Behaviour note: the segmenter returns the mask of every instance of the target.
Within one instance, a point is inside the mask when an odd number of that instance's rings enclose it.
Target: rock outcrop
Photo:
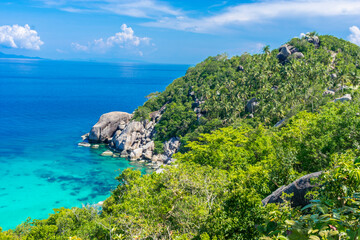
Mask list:
[[[352,99],[351,95],[349,94],[345,94],[345,95],[339,98],[337,98],[333,101],[335,102],[339,102],[338,101],[342,102],[347,101],[351,101]]]
[[[110,145],[112,147],[121,153],[122,156],[127,156],[134,160],[144,158],[151,159],[154,147],[154,143],[152,139],[154,132],[154,128],[156,123],[156,119],[160,119],[157,114],[153,114],[153,118],[151,121],[147,120],[141,122],[139,121],[132,121],[122,130],[118,129],[115,133]]]
[[[180,146],[180,139],[176,137],[172,137],[172,138],[164,143],[164,152],[166,156],[171,156],[175,153],[176,153]]]
[[[286,119],[287,118],[285,118],[281,120],[274,125],[275,128],[280,127],[285,123]]]
[[[335,95],[335,91],[334,91],[330,89],[329,89],[325,91],[324,90],[323,95]]]
[[[279,52],[277,55],[278,60],[279,58],[279,62],[283,64],[287,62],[290,57],[296,59],[300,59],[304,58],[304,54],[300,52],[297,48],[293,46],[288,44],[283,44],[279,49],[278,48]],[[311,36],[308,34],[307,33],[304,37],[306,41],[313,44],[316,47],[314,48],[318,48],[320,45],[320,40],[318,36]]]
[[[283,186],[279,188],[271,194],[264,199],[262,201],[263,205],[265,205],[269,203],[281,203],[283,202],[282,195],[284,193],[289,194],[293,194],[293,195],[290,200],[292,206],[295,207],[299,206],[304,207],[310,202],[305,198],[305,194],[316,186],[317,185],[311,184],[310,180],[314,178],[318,178],[322,173],[321,171],[317,172],[306,175],[298,179],[290,184],[286,186]]]
[[[240,64],[237,68],[237,71],[241,71],[244,72],[244,67],[241,65]]]
[[[320,45],[320,40],[318,36],[311,36],[307,34],[306,33],[305,38],[309,43],[310,43],[314,44],[315,48],[318,48]]]
[[[92,128],[89,134],[88,140],[92,143],[97,143],[106,142],[110,141],[113,136],[113,135],[117,129],[120,129],[126,126],[130,120],[132,116],[131,114],[123,112],[108,112],[110,113],[103,114],[98,121]]]
[[[299,52],[294,52],[296,53],[292,54],[293,58],[298,59],[300,59],[304,58],[304,57],[303,53]]]
[[[259,103],[258,103],[256,98],[251,98],[253,99],[250,99],[247,103],[245,107],[245,111],[249,113],[254,113]]]
[[[152,159],[152,161],[158,161],[166,163],[170,163],[173,161],[172,156],[174,154],[177,152],[180,146],[180,139],[176,137],[174,137],[164,143],[163,147],[164,153],[162,154],[154,155]]]
[[[291,50],[290,52],[289,45],[287,44],[284,45],[279,48],[279,53],[277,54],[277,58],[278,58],[280,62],[284,62],[291,54]]]
[[[299,52],[299,50],[295,47],[291,45],[287,44],[284,44],[286,45],[282,45],[279,49],[278,48],[279,52],[277,55],[277,57],[281,63],[285,63],[289,58],[290,57],[297,59],[299,59],[304,58],[304,57],[303,53]]]
[[[102,156],[112,156],[113,154],[113,152],[109,150],[104,151],[101,155]]]
[[[87,147],[91,147],[91,144],[86,142],[81,142],[77,144],[79,145],[77,146]]]
[[[146,160],[155,162],[166,163],[170,162],[172,155],[180,148],[180,142],[178,138],[172,138],[164,143],[164,154],[154,154],[155,144],[153,139],[155,132],[155,126],[160,120],[162,115],[166,108],[166,103],[162,108],[157,111],[150,113],[150,119],[148,120],[140,121],[132,120],[132,114],[121,112],[112,112],[102,115],[97,123],[91,129],[88,139],[90,143],[98,143],[102,142],[109,143],[109,146],[112,151],[106,151],[101,154],[103,156],[114,156],[114,154],[118,157],[127,158],[131,160]],[[204,102],[199,100],[194,103],[198,106]],[[94,146],[89,144],[86,146]]]

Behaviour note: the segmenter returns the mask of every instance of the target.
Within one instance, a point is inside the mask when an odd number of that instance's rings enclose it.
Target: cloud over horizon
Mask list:
[[[11,48],[19,48],[33,50],[40,50],[40,46],[44,44],[44,42],[40,40],[40,38],[35,30],[31,30],[30,26],[27,24],[24,26],[20,26],[16,24],[11,26],[9,25],[0,26],[0,45]]]
[[[71,43],[72,48],[76,50],[76,51],[89,52],[91,51],[101,53],[105,53],[111,49],[117,47],[121,49],[125,48],[125,49],[129,48],[138,47],[141,45],[150,45],[150,38],[146,37],[139,37],[135,35],[133,29],[125,24],[121,24],[121,31],[112,36],[108,37],[105,41],[103,38],[93,40],[86,45],[82,45],[78,43]],[[139,55],[144,54],[140,51],[138,51]]]

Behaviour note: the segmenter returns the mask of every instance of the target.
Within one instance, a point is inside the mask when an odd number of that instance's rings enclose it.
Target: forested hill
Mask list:
[[[127,169],[117,178],[119,183],[101,209],[91,206],[80,208],[58,209],[45,220],[29,220],[14,230],[0,232],[0,239],[211,239],[358,239],[360,235],[360,153],[360,122],[359,73],[360,48],[352,43],[330,36],[321,36],[311,33],[300,39],[295,38],[279,48],[271,51],[266,46],[262,54],[236,56],[229,59],[225,54],[211,57],[188,70],[185,76],[175,80],[164,92],[149,94],[149,100],[135,111],[134,120],[146,120],[152,112],[165,109],[155,128],[155,139],[158,145],[173,137],[182,137],[182,150],[173,156],[176,160],[175,164],[166,167],[162,173],[155,173],[142,176],[140,172]],[[283,194],[280,203],[261,202],[270,194],[282,186],[287,185],[300,177],[318,171],[311,185],[307,182],[307,207],[296,203],[291,195]]]
[[[244,121],[254,124],[262,123],[267,126],[271,126],[283,119],[288,118],[302,110],[317,111],[319,107],[334,99],[352,91],[351,87],[358,85],[359,77],[358,61],[360,50],[358,46],[349,42],[330,36],[324,36],[314,37],[320,41],[316,45],[310,35],[301,39],[295,38],[288,43],[290,49],[297,52],[290,55],[284,60],[279,55],[279,49],[269,50],[268,46],[263,49],[264,53],[252,55],[246,53],[240,56],[235,56],[229,59],[225,54],[209,58],[193,67],[189,68],[185,76],[175,80],[164,92],[150,95],[151,99],[138,109],[135,116],[139,118],[147,118],[149,112],[156,111],[167,103],[167,108],[160,122],[156,128],[158,132],[157,139],[163,141],[175,136],[180,136],[187,140],[194,140],[198,133],[208,132],[219,127],[226,126],[251,118],[253,119]],[[254,109],[246,109],[246,105],[252,98],[256,98]],[[350,88],[339,91],[342,86]],[[324,92],[329,89],[333,91]]]

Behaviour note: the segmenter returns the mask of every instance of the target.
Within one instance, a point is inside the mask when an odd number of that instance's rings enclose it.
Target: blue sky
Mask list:
[[[321,34],[332,34],[360,45],[360,0],[296,0],[230,1],[216,0],[211,1],[197,0],[166,1],[150,0],[25,0],[11,1],[1,0],[0,5],[0,52],[55,59],[110,61],[139,61],[163,63],[177,63],[194,64],[201,61],[207,57],[226,52],[230,56],[239,55],[245,52],[259,53],[264,45],[270,45],[273,49],[295,36],[311,31],[316,31]]]

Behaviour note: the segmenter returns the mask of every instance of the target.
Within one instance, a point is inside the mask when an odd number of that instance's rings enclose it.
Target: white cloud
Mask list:
[[[195,9],[190,9],[190,11],[186,11],[174,7],[162,0],[38,0],[50,7],[54,7],[61,10],[75,13],[86,12],[103,12],[135,17],[152,19],[142,25],[146,26],[173,29],[184,31],[203,33],[212,33],[226,30],[234,26],[256,23],[267,23],[272,20],[281,19],[307,19],[315,17],[360,16],[360,0],[256,0],[249,3],[237,3],[231,6],[228,5],[235,1],[225,1],[216,5],[209,4],[208,10],[215,7],[217,11],[200,12]]]
[[[177,16],[182,14],[180,10],[172,7],[164,2],[156,0],[120,0],[122,1],[114,0],[41,0],[47,7],[52,7],[59,8],[60,10],[74,13],[87,12],[99,11],[115,13],[115,14],[135,17],[146,18],[157,18],[163,16]]]
[[[110,3],[102,6],[101,8],[107,11],[113,12],[120,15],[125,15],[135,17],[150,18],[154,18],[166,15],[177,16],[181,14],[181,11],[173,8],[161,2],[152,0],[137,0],[133,1],[122,1],[122,3]]]
[[[255,43],[255,48],[254,49],[256,53],[257,51],[257,53],[262,51],[263,49],[266,45],[263,43]]]
[[[44,44],[45,43],[40,40],[40,38],[35,30],[31,30],[29,25],[27,24],[24,26],[20,26],[16,24],[12,26],[8,25],[0,26],[0,45],[2,45],[6,47],[15,48],[19,48],[35,50],[40,50],[40,46]]]
[[[353,43],[358,44],[356,45],[360,45],[360,30],[357,26],[353,26],[349,28],[351,33],[349,36],[349,40]]]
[[[282,0],[276,0],[274,1],[264,1],[252,3],[241,4],[224,9],[221,13],[214,14],[214,15],[201,18],[184,17],[183,19],[175,18],[163,18],[154,22],[145,23],[146,26],[158,27],[175,29],[187,31],[210,33],[216,29],[220,29],[224,26],[266,22],[273,19],[294,18],[324,17],[347,16],[360,16],[360,1],[356,0],[296,0],[291,2]]]
[[[116,47],[121,48],[129,48],[138,47],[141,45],[149,45],[151,39],[147,37],[139,37],[135,35],[133,29],[125,24],[121,25],[121,31],[112,36],[108,37],[105,41],[103,38],[97,39],[93,41],[88,43],[87,46],[76,43],[72,43],[73,48],[78,51],[84,51],[84,52],[88,51],[105,52]],[[142,55],[142,53],[138,52]]]
[[[88,51],[88,47],[83,45],[81,45],[77,43],[73,43],[71,44],[72,48],[73,48],[78,51]]]

